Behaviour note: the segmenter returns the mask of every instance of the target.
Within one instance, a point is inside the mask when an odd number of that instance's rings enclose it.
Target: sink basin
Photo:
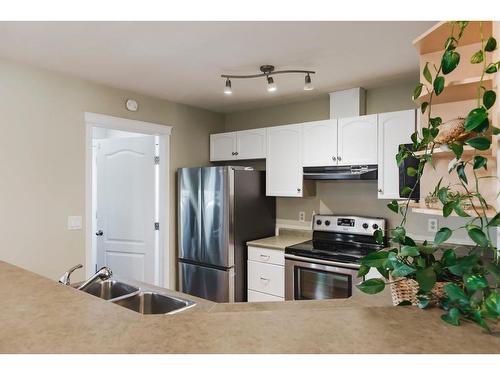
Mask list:
[[[135,293],[139,291],[139,288],[114,280],[97,280],[86,287],[82,291],[103,299],[105,300],[109,300]]]
[[[129,297],[113,301],[116,304],[127,308],[142,314],[171,314],[187,308],[194,305],[194,302],[153,292],[141,292]]]

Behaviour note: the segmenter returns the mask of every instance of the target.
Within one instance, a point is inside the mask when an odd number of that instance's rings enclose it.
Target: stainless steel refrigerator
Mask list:
[[[275,229],[275,198],[265,196],[265,172],[242,167],[216,166],[214,167],[184,168],[178,169],[178,212],[179,282],[181,292],[218,302],[241,302],[247,300],[247,254],[246,241],[274,235]]]

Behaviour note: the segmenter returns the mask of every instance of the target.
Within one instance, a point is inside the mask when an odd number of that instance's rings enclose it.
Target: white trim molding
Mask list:
[[[160,172],[159,207],[160,233],[158,261],[155,265],[155,285],[171,288],[169,274],[171,267],[171,256],[169,247],[170,233],[170,138],[172,127],[165,125],[104,115],[95,113],[85,112],[84,116],[86,137],[85,150],[85,219],[85,248],[86,274],[87,278],[93,275],[96,262],[96,255],[92,247],[92,141],[93,137],[92,128],[96,127],[159,136],[160,150]]]

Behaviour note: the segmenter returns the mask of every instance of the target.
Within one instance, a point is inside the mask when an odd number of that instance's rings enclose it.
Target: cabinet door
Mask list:
[[[303,150],[303,166],[332,166],[337,165],[337,120],[335,119],[311,122],[302,124]]]
[[[267,148],[266,171],[266,195],[271,196],[278,196],[301,197],[302,193],[303,174],[302,169],[302,149],[301,124],[267,128]]]
[[[338,120],[338,165],[362,165],[377,164],[377,114],[371,115],[348,118],[342,118]]]
[[[396,112],[384,113],[378,115],[378,189],[378,199],[400,199],[399,188],[399,171],[395,157],[398,152],[398,148],[399,144],[411,143],[410,136],[415,131],[416,119],[416,114],[415,110],[397,111]]]
[[[227,132],[229,133],[210,134],[210,161],[236,160],[236,132]]]
[[[251,129],[253,130],[239,131],[237,133],[237,144],[236,153],[237,159],[261,159],[266,158],[266,129]]]

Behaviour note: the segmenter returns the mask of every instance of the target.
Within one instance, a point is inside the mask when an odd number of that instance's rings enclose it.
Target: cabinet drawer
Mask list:
[[[248,249],[248,259],[257,262],[268,263],[278,265],[284,265],[284,251],[264,248],[255,247],[249,246]]]
[[[248,290],[248,302],[258,302],[279,301],[284,301],[284,298],[268,294],[255,291],[251,290]]]
[[[284,297],[284,268],[285,267],[271,264],[266,264],[249,260],[248,263],[248,289],[281,297]]]

